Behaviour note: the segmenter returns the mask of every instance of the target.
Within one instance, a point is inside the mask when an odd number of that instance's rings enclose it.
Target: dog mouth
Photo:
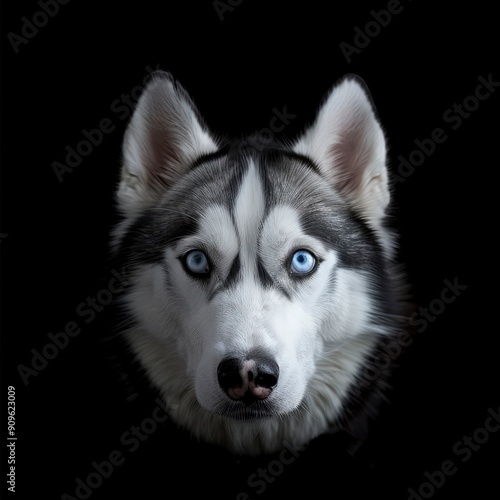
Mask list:
[[[232,420],[243,421],[252,421],[270,418],[276,415],[276,411],[272,407],[267,401],[257,400],[250,396],[245,397],[238,401],[226,401],[217,407],[214,412],[221,417]]]

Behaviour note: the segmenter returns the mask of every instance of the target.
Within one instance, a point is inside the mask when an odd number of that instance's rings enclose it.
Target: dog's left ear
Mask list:
[[[386,163],[386,146],[384,134],[375,114],[365,86],[358,77],[348,76],[332,89],[321,107],[314,123],[299,139],[293,146],[294,151],[312,158],[317,164],[325,177],[353,208],[359,214],[376,229],[380,227],[380,223],[390,199]]]

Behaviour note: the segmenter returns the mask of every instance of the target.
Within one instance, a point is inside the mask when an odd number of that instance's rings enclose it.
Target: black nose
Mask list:
[[[217,373],[219,385],[228,395],[231,399],[240,400],[248,404],[258,400],[266,399],[278,382],[279,370],[278,364],[271,358],[263,356],[248,356],[244,358],[233,357],[224,359],[218,366]]]

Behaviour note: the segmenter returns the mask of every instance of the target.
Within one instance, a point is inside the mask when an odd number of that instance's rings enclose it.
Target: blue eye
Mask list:
[[[314,270],[316,263],[316,259],[313,254],[306,250],[299,250],[292,255],[290,270],[292,274],[307,274]]]
[[[210,271],[210,267],[207,256],[200,250],[190,250],[184,257],[184,262],[187,270],[193,274],[202,275],[208,275]]]

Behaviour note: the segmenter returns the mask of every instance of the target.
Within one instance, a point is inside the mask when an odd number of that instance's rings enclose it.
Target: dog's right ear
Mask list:
[[[131,215],[145,208],[158,200],[161,196],[181,175],[187,171],[191,163],[200,155],[216,151],[217,145],[201,119],[194,104],[184,89],[167,72],[155,72],[140,98],[125,135],[123,146],[123,164],[120,183],[117,194],[118,206],[124,214]]]

